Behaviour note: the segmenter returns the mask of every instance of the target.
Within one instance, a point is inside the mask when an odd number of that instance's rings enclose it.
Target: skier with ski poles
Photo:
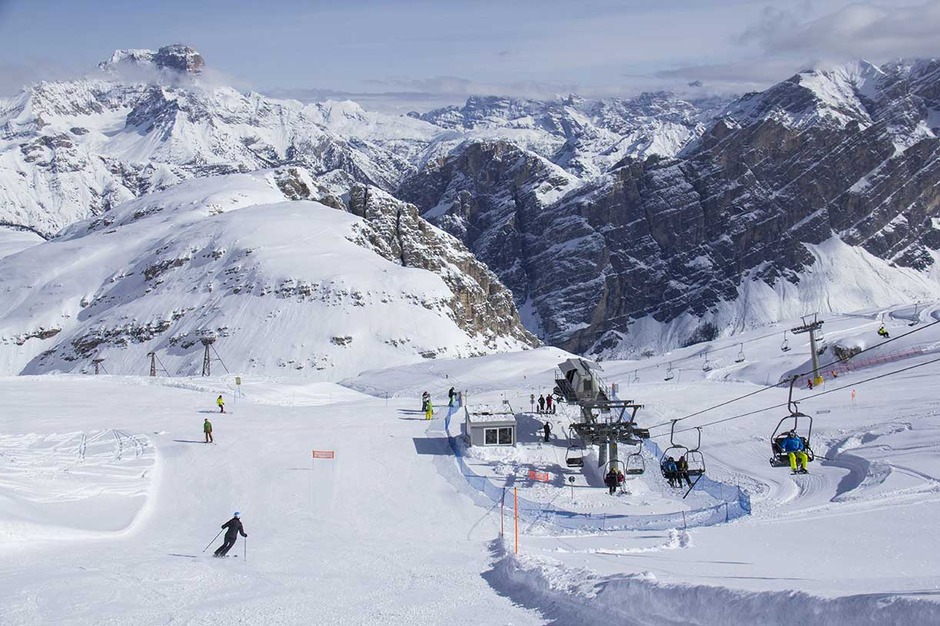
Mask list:
[[[240,513],[235,511],[232,519],[221,526],[223,529],[227,529],[224,539],[224,543],[214,552],[214,557],[224,557],[235,543],[239,532],[243,537],[247,538],[247,534],[244,530],[241,520],[239,519]]]

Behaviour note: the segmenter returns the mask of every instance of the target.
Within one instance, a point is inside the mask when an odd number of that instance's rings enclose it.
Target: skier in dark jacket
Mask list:
[[[249,536],[245,532],[241,521],[239,518],[240,512],[235,512],[233,518],[220,527],[227,530],[224,539],[224,543],[214,553],[214,557],[224,557],[235,543],[239,533],[244,537]]]
[[[543,427],[544,437],[544,442],[549,442],[550,440],[551,427],[550,422],[546,421]]]
[[[538,413],[544,413],[545,399],[543,395],[540,395],[538,399]]]

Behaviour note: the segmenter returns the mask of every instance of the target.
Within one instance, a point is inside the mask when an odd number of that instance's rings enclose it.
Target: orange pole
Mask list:
[[[515,536],[515,554],[518,554],[519,541],[518,526],[518,494],[517,487],[514,487],[514,514]]]

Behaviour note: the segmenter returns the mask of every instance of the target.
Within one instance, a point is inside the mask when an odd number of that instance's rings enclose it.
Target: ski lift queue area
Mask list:
[[[709,503],[707,497],[694,492],[685,499],[667,484],[660,474],[658,459],[646,458],[647,472],[643,475],[628,475],[613,497],[604,482],[605,467],[599,467],[597,457],[590,446],[584,450],[583,467],[570,467],[566,460],[571,443],[568,434],[577,409],[560,403],[556,413],[512,412],[506,407],[471,405],[465,407],[461,435],[458,441],[464,461],[471,472],[488,480],[496,487],[516,488],[528,499],[575,511],[591,512],[601,509],[640,515],[652,515],[699,508]],[[544,426],[547,420],[551,428],[548,443],[544,439]],[[623,455],[635,450],[624,446]],[[511,439],[514,443],[499,443]]]

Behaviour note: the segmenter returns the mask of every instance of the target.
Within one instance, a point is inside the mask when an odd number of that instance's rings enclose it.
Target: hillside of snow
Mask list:
[[[453,239],[425,223],[387,235],[406,248],[396,256],[382,238],[382,223],[310,201],[288,201],[271,171],[186,182],[114,208],[105,218],[77,223],[55,239],[12,252],[23,237],[8,236],[0,266],[0,369],[9,374],[92,371],[92,360],[103,359],[104,371],[114,374],[147,373],[153,352],[161,370],[177,376],[202,373],[205,350],[202,339],[212,337],[210,370],[302,376],[313,380],[337,380],[368,369],[430,358],[468,356],[527,347],[524,330],[513,331],[512,311],[490,312],[491,305],[501,306],[501,287]],[[379,221],[387,201],[377,196],[367,202],[368,215]],[[393,212],[389,217],[405,228],[406,218]],[[418,266],[422,254],[436,271]]]
[[[595,450],[589,448],[584,470],[567,467],[567,424],[578,412],[564,404],[550,417],[529,412],[529,396],[551,390],[557,364],[571,355],[553,348],[378,369],[335,383],[280,380],[244,371],[213,377],[24,376],[0,379],[5,402],[4,432],[0,434],[0,623],[301,623],[366,624],[445,623],[712,624],[837,624],[934,623],[940,620],[940,576],[934,556],[940,547],[932,522],[940,512],[940,427],[933,384],[940,343],[940,308],[934,304],[822,317],[827,344],[864,351],[843,362],[825,353],[822,386],[793,390],[800,411],[813,418],[810,442],[817,456],[805,476],[769,466],[770,438],[787,409],[788,390],[773,383],[790,372],[811,371],[807,335],[783,335],[800,320],[651,359],[601,362],[605,380],[619,385],[620,396],[643,404],[636,421],[653,432],[644,453],[647,470],[612,496],[597,480]],[[707,477],[749,495],[752,513],[729,523],[699,525],[695,514],[704,494],[668,488],[649,444],[668,447],[671,419],[681,443],[699,426]],[[464,413],[446,406],[446,390],[453,385],[469,406],[509,406],[519,420],[518,444],[476,451],[459,445]],[[249,538],[239,538],[227,560],[209,556],[222,542],[217,532],[238,510]],[[563,517],[524,510],[515,534],[513,497],[570,514]],[[675,527],[642,529],[644,516],[671,512],[685,515]],[[437,411],[428,422],[418,409],[420,391],[429,390]],[[213,422],[214,444],[203,443],[202,424]],[[541,436],[545,417],[555,425],[548,443]],[[219,393],[227,400],[224,415],[213,403]],[[532,481],[529,470],[547,474],[548,482]],[[883,321],[891,339],[874,332]],[[627,518],[637,530],[617,528]]]

